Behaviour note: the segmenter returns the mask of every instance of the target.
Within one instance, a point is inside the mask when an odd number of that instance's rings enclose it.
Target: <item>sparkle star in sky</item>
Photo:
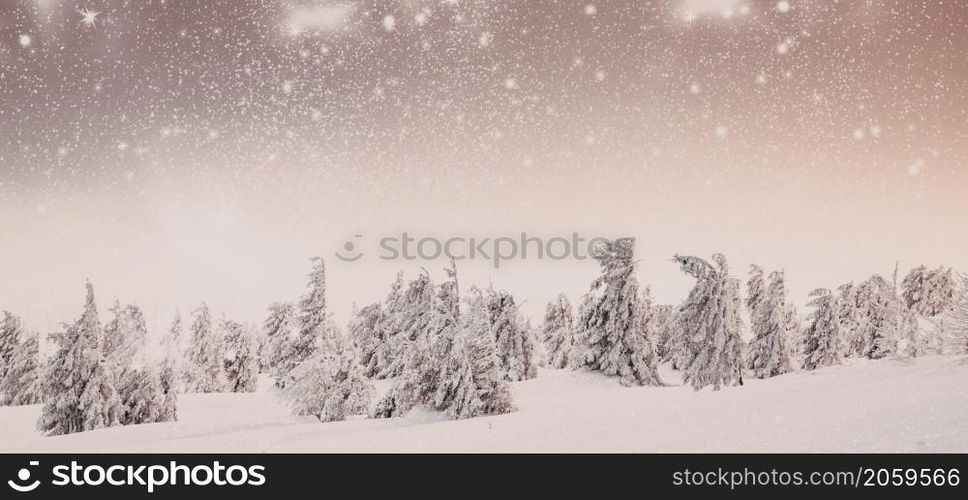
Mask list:
[[[78,10],[78,14],[80,14],[81,18],[79,23],[87,27],[96,27],[97,19],[101,12],[94,11],[86,7]]]

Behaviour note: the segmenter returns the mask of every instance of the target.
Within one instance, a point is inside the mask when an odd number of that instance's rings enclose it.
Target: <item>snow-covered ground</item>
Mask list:
[[[684,386],[627,388],[597,374],[542,369],[537,380],[512,384],[518,412],[506,415],[452,422],[435,413],[417,411],[402,419],[380,420],[359,419],[328,424],[291,416],[274,391],[243,394],[185,395],[179,401],[180,422],[114,428],[67,436],[45,437],[33,430],[40,407],[0,408],[0,452],[609,452],[968,452],[968,358],[938,356],[911,360],[868,361],[810,372],[799,372],[765,380],[747,380],[746,386],[696,392]],[[678,373],[665,371],[665,380],[678,384]]]

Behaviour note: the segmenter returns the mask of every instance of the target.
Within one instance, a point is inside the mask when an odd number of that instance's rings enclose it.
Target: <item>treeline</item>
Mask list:
[[[694,388],[742,385],[744,376],[768,378],[799,369],[809,370],[842,363],[845,359],[968,353],[968,278],[949,269],[916,267],[899,283],[896,270],[890,281],[880,276],[810,293],[810,314],[802,321],[787,296],[784,273],[751,266],[745,284],[731,275],[725,257],[674,256],[674,262],[696,282],[681,305],[653,304],[649,290],[637,281],[633,238],[623,238],[603,244],[595,255],[601,270],[574,312],[566,296],[560,295],[547,306],[541,326],[533,329],[513,295],[502,290],[462,287],[453,261],[439,284],[425,270],[407,283],[399,272],[383,301],[355,309],[345,334],[331,319],[327,304],[324,261],[314,257],[305,292],[297,301],[271,303],[261,328],[226,319],[215,322],[204,303],[192,312],[186,336],[178,313],[163,339],[161,362],[148,360],[145,347],[148,329],[138,306],[114,303],[111,321],[101,326],[90,283],[82,316],[52,336],[58,349],[46,364],[39,359],[37,334],[26,334],[19,318],[5,311],[0,326],[0,405],[44,404],[38,428],[47,434],[63,434],[111,426],[176,420],[178,392],[255,392],[260,373],[269,375],[296,413],[332,422],[354,414],[380,418],[403,416],[416,406],[429,407],[457,419],[505,413],[514,410],[509,383],[535,378],[538,367],[598,371],[628,386],[663,386],[656,365],[666,361]],[[388,391],[377,400],[372,380],[393,380]]]

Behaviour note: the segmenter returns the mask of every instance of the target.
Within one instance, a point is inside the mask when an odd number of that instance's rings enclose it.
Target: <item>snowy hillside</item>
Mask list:
[[[179,399],[180,422],[119,427],[56,437],[43,437],[34,428],[41,407],[0,407],[0,452],[607,452],[968,452],[968,357],[935,356],[915,359],[864,361],[807,372],[798,372],[763,380],[747,380],[745,386],[695,392],[686,386],[627,388],[598,374],[542,369],[537,379],[511,384],[517,411],[511,414],[458,421],[418,409],[403,419],[357,420],[328,423],[292,416],[272,389],[253,393],[185,395]],[[662,371],[666,383],[679,383],[678,373]]]

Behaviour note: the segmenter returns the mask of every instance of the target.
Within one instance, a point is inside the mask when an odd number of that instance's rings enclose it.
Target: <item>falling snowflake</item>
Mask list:
[[[396,24],[396,18],[392,15],[386,15],[383,19],[383,27],[385,31],[394,31]]]
[[[76,11],[81,15],[81,19],[78,23],[83,25],[87,27],[96,27],[97,19],[100,13],[85,7]]]
[[[924,169],[925,163],[923,159],[918,159],[908,165],[907,170],[908,176],[915,177],[920,175]]]
[[[480,34],[478,41],[480,47],[487,47],[491,44],[493,36],[490,32],[485,32]]]

